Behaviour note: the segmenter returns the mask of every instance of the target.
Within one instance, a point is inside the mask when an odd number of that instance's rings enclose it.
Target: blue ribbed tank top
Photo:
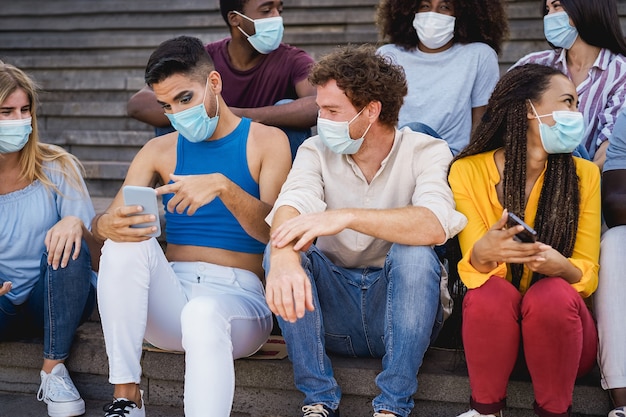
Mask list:
[[[167,204],[174,194],[167,194],[162,196],[165,209],[167,243],[211,247],[246,253],[263,253],[265,245],[248,235],[220,199],[216,198],[208,204],[199,208],[192,216],[187,215],[186,210],[182,214],[167,212]],[[243,117],[241,122],[229,135],[217,140],[192,143],[179,134],[177,145],[177,158],[175,175],[196,175],[220,172],[251,195],[257,198],[260,196],[258,183],[250,175],[246,153],[246,148],[251,120]]]

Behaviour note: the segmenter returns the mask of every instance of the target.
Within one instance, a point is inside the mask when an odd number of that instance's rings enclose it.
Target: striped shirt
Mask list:
[[[614,53],[607,49],[602,49],[589,72],[588,76],[577,88],[579,99],[579,109],[584,115],[586,126],[584,144],[592,159],[600,144],[610,138],[618,114],[626,101],[626,57]],[[529,63],[535,63],[550,66],[559,70],[571,79],[571,74],[567,66],[566,49],[544,51],[528,54],[517,62],[513,67]]]

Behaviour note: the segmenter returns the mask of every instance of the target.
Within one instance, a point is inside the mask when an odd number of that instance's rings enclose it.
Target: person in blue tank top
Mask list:
[[[162,185],[154,192],[164,197],[167,248],[164,254],[156,238],[148,237],[157,227],[131,227],[154,220],[154,215],[134,215],[142,211],[140,206],[125,206],[121,191],[105,212],[95,217],[92,224],[95,237],[104,241],[100,266],[98,301],[110,368],[109,382],[115,385],[113,402],[105,406],[105,417],[144,417],[145,410],[139,385],[141,374],[140,360],[143,339],[162,349],[184,351],[186,355],[184,404],[186,416],[229,417],[234,393],[234,359],[254,354],[266,341],[272,328],[272,316],[264,298],[262,255],[269,238],[269,228],[264,219],[269,213],[289,170],[291,159],[288,139],[280,129],[263,125],[235,115],[223,101],[221,77],[199,39],[182,36],[164,42],[151,54],[144,78],[177,131],[152,139],[139,151],[128,170],[124,185],[147,186]]]

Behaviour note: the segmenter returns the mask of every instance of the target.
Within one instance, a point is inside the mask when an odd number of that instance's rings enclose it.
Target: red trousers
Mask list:
[[[542,279],[530,287],[523,297],[509,281],[493,275],[483,286],[468,291],[464,298],[462,334],[472,395],[471,406],[482,414],[493,414],[504,408],[508,381],[517,359],[521,338],[526,363],[532,380],[535,398],[535,413],[541,417],[569,416],[575,379],[591,370],[595,364],[597,348],[597,331],[593,318],[581,297],[564,279],[552,277]]]

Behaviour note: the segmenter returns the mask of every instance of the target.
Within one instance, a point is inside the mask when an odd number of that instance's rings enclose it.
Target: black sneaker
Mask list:
[[[303,417],[340,417],[339,409],[333,410],[324,405],[320,404],[316,404],[314,405],[306,405],[302,407]]]

